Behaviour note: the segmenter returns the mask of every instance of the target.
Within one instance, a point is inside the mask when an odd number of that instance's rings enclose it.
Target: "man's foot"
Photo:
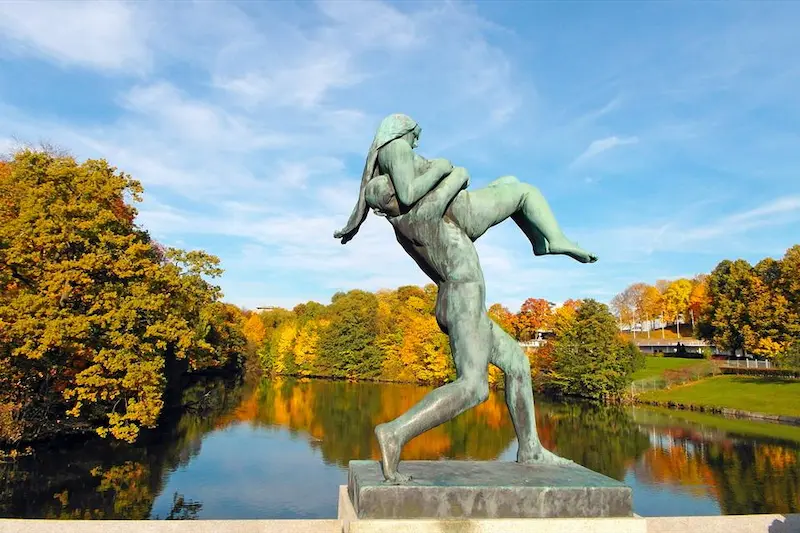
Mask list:
[[[405,483],[411,480],[411,476],[402,474],[397,471],[401,449],[400,443],[396,436],[392,433],[387,424],[381,424],[375,427],[375,432],[380,448],[382,459],[382,466],[386,483],[395,485]]]
[[[575,463],[568,459],[559,456],[541,446],[539,446],[532,451],[528,452],[521,450],[518,451],[517,462],[523,464],[541,464],[559,466],[567,466],[572,465]]]
[[[597,256],[583,249],[576,244],[566,239],[562,241],[548,243],[548,254],[561,254],[566,255],[582,263],[593,263],[597,261]]]

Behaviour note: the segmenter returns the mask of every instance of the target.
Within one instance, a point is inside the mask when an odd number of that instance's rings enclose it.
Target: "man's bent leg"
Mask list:
[[[397,470],[402,449],[408,441],[426,431],[452,419],[468,409],[486,400],[488,396],[488,385],[485,375],[483,378],[475,377],[466,378],[462,376],[454,382],[442,386],[432,391],[405,413],[390,422],[376,426],[375,431],[380,446],[384,476],[388,482],[407,482],[410,478],[401,474]]]
[[[506,401],[518,441],[517,461],[521,463],[569,464],[572,462],[562,458],[545,449],[541,443],[537,433],[530,366],[527,356],[517,342],[497,325],[493,323],[492,330],[494,343],[490,361],[505,373],[505,391]]]
[[[406,481],[407,477],[398,474],[397,468],[402,447],[414,437],[455,417],[466,410],[488,399],[488,366],[492,344],[491,322],[484,310],[484,291],[482,282],[449,282],[441,284],[437,298],[437,320],[445,321],[458,380],[435,389],[405,413],[389,423],[378,425],[375,430],[380,444],[385,478],[389,481],[399,482]]]

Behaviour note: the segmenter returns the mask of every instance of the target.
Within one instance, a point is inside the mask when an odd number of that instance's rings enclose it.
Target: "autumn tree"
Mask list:
[[[293,348],[294,366],[297,374],[301,376],[318,375],[317,363],[319,355],[319,331],[329,326],[329,321],[325,319],[308,319],[299,327]]]
[[[539,298],[529,298],[524,301],[516,318],[517,328],[517,338],[521,341],[527,341],[536,338],[538,331],[547,329],[551,326],[552,312],[552,304],[546,300]]]
[[[453,373],[453,366],[450,354],[448,337],[441,331],[434,316],[435,293],[416,287],[405,286],[395,291],[384,291],[379,296],[379,334],[376,342],[382,351],[384,358],[382,378],[393,381],[410,381],[428,383],[441,383],[450,379]]]
[[[708,275],[702,274],[695,277],[692,282],[692,289],[690,294],[688,308],[693,330],[695,330],[698,317],[700,317],[710,302],[708,292]]]
[[[568,299],[555,309],[553,313],[552,325],[553,331],[557,338],[561,336],[567,330],[572,326],[576,316],[582,302],[581,300]]]
[[[768,258],[761,261],[754,267],[744,260],[731,261],[727,260],[720,262],[708,278],[708,302],[697,328],[703,337],[728,350],[751,353],[779,360],[797,338],[799,329],[797,306],[792,293],[792,281],[798,274],[785,266],[794,260],[795,248],[788,250],[784,258],[779,261]]]
[[[771,258],[766,258],[755,265],[752,271],[753,276],[750,287],[750,292],[746,295],[748,303],[748,317],[749,321],[745,343],[755,355],[774,359],[779,358],[787,349],[792,340],[792,332],[796,314],[791,308],[790,303],[783,291],[781,263]]]
[[[142,427],[154,427],[163,407],[165,389],[178,373],[224,367],[239,357],[243,345],[238,316],[219,302],[221,291],[207,280],[221,275],[218,258],[204,253],[158,247],[146,232],[133,224],[137,212],[126,200],[139,201],[142,190],[140,183],[101,160],[77,161],[69,156],[27,149],[18,152],[0,168],[0,378],[0,404],[13,406],[26,438],[73,429],[95,429],[98,433],[133,442]]]
[[[251,313],[244,319],[243,328],[243,333],[246,339],[248,353],[255,354],[260,347],[262,346],[267,335],[267,331],[263,321],[258,313]]]
[[[671,282],[664,292],[663,298],[664,302],[665,318],[668,321],[673,321],[676,325],[678,337],[680,337],[680,324],[682,317],[689,307],[690,296],[692,291],[692,283],[687,279],[682,278]]]
[[[778,290],[785,298],[788,304],[789,312],[787,319],[787,333],[795,342],[800,342],[800,245],[795,245],[787,250],[784,255],[779,264],[779,278],[775,284]]]
[[[640,295],[643,284],[636,283],[629,286],[611,300],[611,307],[620,325],[629,325],[634,337],[636,333],[635,328],[638,323],[638,309],[637,304],[640,299]]]
[[[517,332],[517,325],[516,327],[517,318],[515,314],[511,313],[509,309],[496,302],[488,310],[489,317],[503,329],[508,334],[516,338]]]
[[[663,307],[663,297],[661,293],[655,286],[649,285],[645,285],[637,304],[639,311],[641,317],[649,323],[647,328],[648,338],[650,338],[650,332],[653,327],[653,323],[657,317],[661,316]]]
[[[708,285],[709,295],[713,303],[702,318],[703,325],[700,329],[718,346],[733,351],[741,350],[746,352],[749,347],[745,342],[749,337],[750,323],[748,305],[748,296],[753,294],[753,286],[754,278],[751,265],[742,259],[734,261],[726,260],[719,263],[709,276]]]

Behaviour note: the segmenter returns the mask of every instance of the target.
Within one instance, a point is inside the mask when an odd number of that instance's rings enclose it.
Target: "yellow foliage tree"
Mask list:
[[[785,353],[789,346],[789,343],[776,341],[768,337],[763,337],[756,340],[757,345],[751,351],[756,355],[774,360],[778,358]]]
[[[328,320],[320,319],[322,320],[309,320],[301,327],[297,334],[294,347],[294,361],[297,368],[297,374],[303,376],[308,376],[314,374],[315,365],[318,354],[319,330],[328,326]]]
[[[246,320],[243,327],[243,332],[248,342],[255,346],[260,346],[266,338],[266,329],[261,318],[258,313],[253,313]]]
[[[218,301],[222,293],[205,279],[220,276],[219,259],[199,251],[188,252],[161,247],[133,222],[137,211],[125,201],[126,196],[138,201],[143,190],[139,183],[102,160],[90,160],[80,163],[68,156],[26,149],[16,153],[0,170],[0,404],[14,404],[28,439],[79,428],[133,442],[142,427],[154,427],[164,405],[163,393],[177,373],[226,365],[240,351],[241,332],[230,310]]]
[[[674,321],[677,327],[678,336],[680,337],[680,323],[681,317],[688,313],[690,298],[692,290],[692,284],[690,280],[686,279],[678,279],[669,284],[664,294],[664,300],[665,318],[669,321]]]
[[[273,342],[271,346],[274,360],[273,372],[278,375],[289,374],[293,373],[294,357],[294,345],[297,334],[297,325],[295,321],[291,320],[283,323],[276,329],[273,335]]]

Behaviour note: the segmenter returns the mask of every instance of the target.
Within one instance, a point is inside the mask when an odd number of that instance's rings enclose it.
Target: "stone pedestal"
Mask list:
[[[412,482],[402,485],[391,485],[384,483],[380,464],[375,461],[350,461],[348,492],[357,519],[491,519],[632,517],[632,489],[617,481],[578,465],[561,466],[523,465],[513,462],[483,461],[409,461],[400,463],[400,472],[412,475]]]

